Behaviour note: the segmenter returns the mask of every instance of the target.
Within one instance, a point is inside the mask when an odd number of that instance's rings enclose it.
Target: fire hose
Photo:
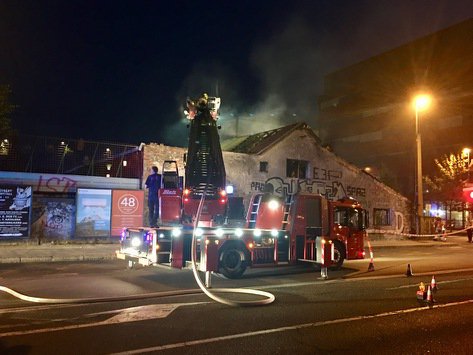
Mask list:
[[[275,296],[271,293],[259,290],[240,288],[218,288],[212,289],[213,293],[204,285],[198,274],[196,263],[196,242],[195,233],[197,228],[205,198],[205,188],[197,210],[192,237],[191,258],[193,275],[200,289],[210,298],[217,302],[231,306],[258,306],[271,304],[275,300]],[[215,295],[215,293],[234,293],[254,295],[265,297],[265,298],[258,300],[236,301],[231,300]]]
[[[197,271],[195,257],[196,252],[195,247],[196,238],[195,233],[196,228],[194,228],[192,239],[192,250],[191,254],[192,264],[192,268],[195,279],[201,291],[205,293],[210,298],[220,303],[232,306],[257,306],[270,304],[275,300],[275,296],[268,292],[258,290],[238,288],[217,288],[210,292],[205,286],[199,276]],[[23,294],[5,286],[0,285],[0,292],[4,292],[24,301],[35,303],[56,304],[77,304],[94,303],[143,299],[192,294],[196,294],[200,293],[198,289],[194,289],[160,292],[127,296],[92,298],[74,298],[70,299],[34,297]],[[234,301],[223,298],[216,295],[213,293],[235,293],[255,295],[265,297],[264,299],[253,301]],[[203,193],[197,212],[195,226],[197,226],[199,221],[205,197],[205,192]]]

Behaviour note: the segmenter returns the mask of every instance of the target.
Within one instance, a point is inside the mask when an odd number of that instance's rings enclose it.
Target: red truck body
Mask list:
[[[213,265],[218,265],[217,271],[230,278],[240,278],[248,267],[257,267],[281,265],[291,265],[304,262],[317,263],[317,238],[332,241],[334,248],[333,267],[341,267],[345,259],[357,259],[364,258],[364,238],[366,234],[367,214],[355,200],[347,198],[339,201],[329,201],[319,195],[302,193],[294,195],[286,205],[281,204],[281,199],[259,194],[254,196],[251,202],[256,210],[247,214],[246,228],[230,227],[201,227],[196,230],[182,226],[152,228],[126,229],[122,236],[122,247],[118,256],[123,259],[147,265],[156,264],[166,264],[172,267],[183,268],[190,259],[191,235],[195,233],[199,241],[211,239],[217,244],[214,256],[206,256],[206,260],[213,260]]]

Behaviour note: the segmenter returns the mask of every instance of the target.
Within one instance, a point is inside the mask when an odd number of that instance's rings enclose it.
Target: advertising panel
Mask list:
[[[75,230],[75,224],[76,218],[75,214],[76,208],[76,203],[75,198],[42,196],[35,195],[32,206],[32,218],[31,229],[32,235],[40,238],[65,240],[73,238]]]
[[[0,186],[0,237],[29,237],[30,233],[31,206],[32,198],[32,187],[23,185],[11,186]]]
[[[139,227],[143,226],[144,200],[144,191],[140,190],[113,190],[112,199],[112,223],[111,236],[120,236],[121,232],[124,227]]]
[[[88,189],[78,188],[76,198],[77,203],[76,214],[76,237],[110,237],[111,199],[112,191],[109,189]]]

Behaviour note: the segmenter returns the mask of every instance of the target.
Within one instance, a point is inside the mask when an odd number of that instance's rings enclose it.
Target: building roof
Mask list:
[[[221,150],[239,153],[252,154],[261,154],[288,136],[293,132],[297,130],[305,130],[315,139],[317,143],[320,143],[320,139],[309,125],[304,122],[299,122],[290,125],[252,135],[241,137],[237,137],[224,140],[221,144],[223,149]]]

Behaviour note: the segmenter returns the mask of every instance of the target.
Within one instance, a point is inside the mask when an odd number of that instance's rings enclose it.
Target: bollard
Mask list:
[[[205,274],[205,284],[206,288],[211,288],[211,271],[206,271]]]

